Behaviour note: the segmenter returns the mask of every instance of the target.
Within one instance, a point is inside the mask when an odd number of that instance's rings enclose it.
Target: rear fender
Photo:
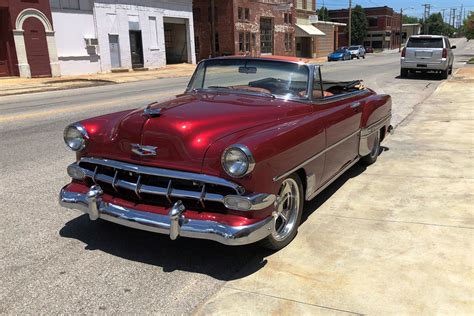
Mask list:
[[[359,155],[362,157],[371,153],[376,138],[376,131],[382,131],[381,140],[383,140],[384,136],[388,133],[391,119],[391,109],[392,101],[390,95],[371,95],[363,105],[361,123],[361,134],[359,148]]]

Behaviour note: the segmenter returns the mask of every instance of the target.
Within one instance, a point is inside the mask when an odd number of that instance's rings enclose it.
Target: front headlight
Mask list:
[[[69,125],[69,126],[65,128],[64,133],[64,140],[66,144],[71,150],[75,151],[79,151],[85,148],[86,144],[86,142],[89,138],[89,137],[85,128],[81,125],[76,123],[76,124]]]
[[[244,145],[237,144],[229,147],[223,152],[221,159],[222,166],[227,174],[233,177],[242,177],[250,173],[253,169],[255,165],[255,162],[251,153],[249,149]]]

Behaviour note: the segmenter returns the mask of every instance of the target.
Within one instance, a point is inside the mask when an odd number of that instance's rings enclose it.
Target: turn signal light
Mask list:
[[[443,58],[447,58],[447,48],[443,48],[442,57]]]
[[[405,46],[402,50],[401,55],[401,57],[405,57],[406,53],[406,48]]]

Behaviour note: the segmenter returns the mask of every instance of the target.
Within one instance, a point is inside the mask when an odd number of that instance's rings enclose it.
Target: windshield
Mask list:
[[[443,43],[442,38],[410,38],[406,46],[408,47],[419,48],[443,48]]]
[[[339,49],[334,52],[336,53],[344,53],[345,51],[345,49]]]
[[[230,59],[212,59],[201,63],[188,86],[188,91],[211,90],[224,90],[228,92],[257,94],[288,98],[306,98],[308,85],[309,69],[306,65],[296,63],[280,61],[241,58],[236,59],[228,58]]]
[[[353,46],[349,47],[349,50],[357,50],[360,48],[357,46]]]

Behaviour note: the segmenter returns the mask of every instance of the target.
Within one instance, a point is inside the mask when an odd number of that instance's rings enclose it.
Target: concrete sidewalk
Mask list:
[[[384,143],[384,150],[376,164],[366,168],[355,166],[306,207],[306,219],[300,228],[298,236],[288,247],[267,257],[263,262],[250,262],[233,281],[227,282],[221,290],[196,310],[198,315],[328,314],[474,314],[474,120],[474,71],[465,67],[451,80],[442,84],[435,93],[417,108]]]
[[[174,65],[169,65],[159,69],[144,71],[133,71],[114,73],[109,73],[73,76],[65,76],[57,78],[22,78],[16,77],[0,78],[0,96],[38,92],[69,89],[111,84],[166,78],[187,77],[191,77],[196,65],[188,64],[178,64]]]

